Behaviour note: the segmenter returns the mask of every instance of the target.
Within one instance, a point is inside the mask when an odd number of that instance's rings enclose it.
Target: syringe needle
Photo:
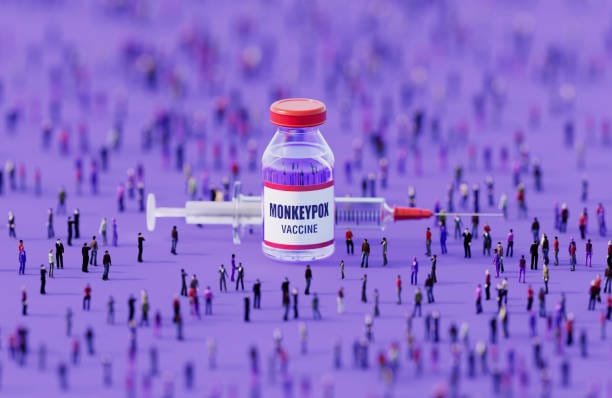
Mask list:
[[[469,213],[449,213],[443,212],[435,213],[429,210],[420,208],[394,207],[393,210],[393,221],[406,220],[425,219],[434,216],[471,216],[476,215],[486,217],[490,217],[503,216],[503,213],[481,213],[477,212]]]

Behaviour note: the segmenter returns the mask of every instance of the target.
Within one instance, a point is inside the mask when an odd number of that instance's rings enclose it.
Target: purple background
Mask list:
[[[355,231],[357,247],[367,237],[373,246],[368,279],[368,305],[359,302],[359,258],[343,255],[343,231],[337,231],[337,251],[330,259],[313,263],[313,290],[320,295],[323,321],[312,321],[309,298],[300,294],[300,314],[308,326],[309,354],[300,356],[298,321],[282,322],[280,283],[288,275],[292,287],[304,288],[303,265],[273,262],[261,254],[259,233],[245,237],[243,246],[232,246],[230,228],[189,226],[178,220],[158,220],[155,232],[145,232],[145,218],[129,200],[126,213],[117,213],[115,198],[117,184],[126,180],[126,169],[144,164],[146,190],[156,194],[158,205],[181,206],[187,198],[183,173],[163,162],[159,144],[149,152],[141,151],[141,133],[160,111],[172,111],[189,121],[204,117],[207,160],[199,162],[194,137],[173,124],[171,151],[185,133],[186,157],[199,184],[200,172],[207,171],[215,188],[230,174],[230,147],[235,144],[245,193],[260,194],[260,173],[247,170],[246,141],[255,139],[259,156],[274,132],[267,115],[269,103],[280,95],[319,98],[328,105],[328,121],[321,129],[336,155],[336,195],[360,195],[360,178],[378,170],[378,156],[369,144],[373,133],[383,135],[390,167],[388,189],[376,189],[390,204],[407,205],[408,185],[415,186],[418,206],[432,208],[437,199],[444,207],[447,184],[452,181],[454,165],[463,164],[465,182],[481,184],[481,211],[487,211],[484,177],[494,176],[496,203],[503,191],[509,195],[510,219],[489,218],[494,243],[514,227],[517,254],[528,252],[530,218],[518,221],[510,168],[500,168],[499,153],[504,145],[517,160],[514,132],[522,129],[531,159],[541,159],[544,193],[534,193],[532,173],[523,174],[530,217],[539,216],[543,232],[553,237],[553,202],[566,202],[570,210],[569,233],[561,235],[561,266],[552,268],[547,310],[551,311],[564,290],[569,311],[576,314],[575,341],[583,328],[589,331],[589,358],[580,358],[578,344],[565,351],[572,363],[572,389],[561,390],[559,364],[551,343],[543,343],[555,396],[581,397],[591,390],[608,397],[611,346],[599,338],[599,310],[586,311],[588,283],[604,271],[606,238],[597,237],[595,209],[599,201],[610,209],[611,148],[602,139],[603,124],[608,120],[610,54],[606,39],[610,25],[610,5],[602,1],[525,2],[447,1],[367,2],[199,1],[123,1],[119,2],[33,1],[0,3],[0,72],[4,90],[0,102],[2,115],[17,107],[23,116],[17,127],[0,137],[0,160],[26,164],[28,187],[23,193],[6,190],[0,198],[0,215],[15,211],[18,237],[24,240],[29,258],[25,276],[18,276],[16,242],[5,235],[0,241],[4,262],[0,265],[2,396],[59,396],[56,364],[69,358],[71,340],[63,334],[66,307],[74,309],[74,335],[82,339],[83,363],[69,369],[70,396],[123,396],[127,365],[127,297],[148,290],[152,313],[160,308],[164,317],[163,338],[155,339],[150,329],[138,329],[137,385],[148,368],[148,347],[158,345],[163,376],[153,380],[153,396],[162,396],[164,377],[175,377],[175,396],[189,396],[181,379],[185,360],[196,362],[196,396],[249,396],[248,346],[256,343],[260,349],[263,396],[284,396],[280,384],[268,385],[265,362],[273,347],[272,332],[277,326],[283,333],[295,396],[301,396],[299,381],[310,378],[313,396],[322,396],[322,380],[330,376],[337,396],[383,396],[385,388],[375,364],[375,355],[395,341],[400,342],[401,366],[393,396],[429,396],[449,379],[450,361],[448,326],[469,322],[471,344],[488,339],[488,321],[496,312],[494,301],[486,302],[484,315],[474,315],[474,286],[484,281],[484,269],[493,269],[490,258],[481,256],[481,239],[475,241],[472,260],[463,260],[461,244],[449,238],[449,255],[439,256],[435,303],[422,309],[441,312],[440,366],[437,374],[429,368],[431,345],[423,342],[423,321],[414,321],[415,338],[425,354],[425,374],[415,377],[414,364],[405,360],[405,315],[412,310],[413,288],[408,286],[410,258],[419,257],[421,284],[430,265],[424,255],[424,231],[431,220],[390,225],[386,231]],[[81,239],[65,254],[65,265],[47,285],[48,296],[38,295],[38,264],[47,262],[46,208],[55,207],[60,186],[68,190],[67,210],[80,209],[82,237],[96,234],[102,216],[118,218],[119,248],[109,248],[113,259],[109,282],[101,281],[101,266],[87,275],[79,272]],[[526,361],[531,382],[523,396],[539,396],[541,373],[532,366],[525,286],[517,284],[518,257],[505,262],[509,286],[510,340],[499,339],[499,368],[506,368],[505,353],[511,347]],[[190,319],[187,300],[182,301],[186,341],[178,343],[170,319],[172,298],[179,291],[181,267],[215,289],[214,316]],[[258,277],[263,283],[263,310],[251,312],[252,323],[242,323],[242,293],[217,294],[217,265],[229,266],[231,252],[245,265],[247,290]],[[121,151],[111,152],[109,172],[100,174],[100,194],[94,197],[88,188],[89,162],[106,142],[120,103],[128,104]],[[350,350],[353,340],[362,336],[364,315],[372,311],[373,288],[380,290],[382,316],[374,321],[375,342],[370,348],[370,371],[352,369]],[[237,91],[250,120],[241,133],[229,123],[214,124],[214,107],[218,98]],[[157,88],[147,88],[139,71],[147,56],[127,65],[121,51],[129,41],[147,49],[159,72]],[[7,355],[8,336],[20,323],[29,327],[31,351],[26,368],[19,368]],[[589,209],[589,236],[594,240],[594,268],[584,268],[584,242],[578,238],[578,215],[584,205]],[[491,396],[491,376],[467,379],[464,352],[460,391],[467,396]],[[45,152],[41,145],[41,125],[50,120],[49,103],[54,98],[62,103],[61,117],[54,121],[53,147]],[[410,120],[416,108],[425,110],[425,127],[420,139],[401,139],[402,120]],[[354,170],[352,183],[344,175],[344,162],[354,160],[353,144],[363,141],[363,168]],[[485,76],[492,78],[484,118],[476,117],[473,107],[473,97],[483,91]],[[101,355],[112,355],[114,386],[110,391],[102,387]],[[566,248],[571,235],[578,239],[578,272],[570,273]],[[246,73],[239,62],[244,51],[261,52],[261,64]],[[84,159],[84,191],[77,196],[74,186],[74,159]],[[218,369],[208,370],[206,341],[213,337],[218,343]],[[87,326],[94,326],[97,356],[86,356],[83,335]],[[60,155],[56,138],[63,127],[70,131],[71,154]],[[49,350],[47,371],[37,371],[35,351],[43,341]],[[91,151],[80,154],[76,125],[86,123]],[[341,338],[344,367],[339,372],[332,369],[332,345]],[[107,296],[116,297],[117,325],[104,324]],[[81,312],[82,290],[88,281],[93,287],[92,312]],[[144,264],[136,263],[136,235],[141,230],[146,236]],[[569,120],[575,124],[575,145],[563,146],[563,125]],[[388,237],[390,265],[383,269],[378,243],[383,234]],[[171,225],[178,224],[180,239],[176,258],[169,253]],[[587,174],[591,185],[587,204],[579,203],[582,174]],[[395,305],[395,275],[404,279],[404,305]],[[345,286],[346,314],[336,315],[336,291]],[[33,194],[34,168],[42,169],[43,192],[39,198]],[[30,316],[20,316],[20,287],[27,288]],[[525,23],[530,52],[523,52],[515,31]],[[180,43],[195,33],[201,39],[195,50],[185,51]],[[493,170],[485,170],[482,153],[486,146],[493,148]],[[555,74],[550,66],[552,45],[563,55]],[[399,88],[407,83],[413,90],[412,102],[402,103]],[[536,292],[542,284],[541,270],[526,273]],[[540,126],[530,125],[528,115],[533,105],[541,110]],[[397,159],[403,149],[408,155],[405,174],[397,173]],[[440,144],[448,146],[448,168],[439,168]],[[65,216],[56,216],[55,232],[65,239]],[[213,146],[222,146],[222,167],[214,168]],[[575,100],[560,106],[559,93],[575,91]],[[411,145],[420,149],[422,173],[416,168]],[[80,105],[76,92],[91,95],[91,107]],[[440,138],[432,137],[431,119],[440,119]],[[338,262],[345,258],[347,279],[340,282]],[[171,79],[183,81],[182,95],[172,88]],[[538,331],[545,342],[545,323],[539,318]],[[439,253],[438,236],[434,229],[434,253]],[[497,112],[492,99],[505,99]],[[514,395],[520,391],[516,377],[512,381]],[[231,102],[229,116],[235,115],[237,102]]]

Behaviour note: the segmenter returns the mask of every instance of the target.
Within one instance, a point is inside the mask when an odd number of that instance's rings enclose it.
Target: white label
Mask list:
[[[263,202],[264,244],[280,249],[293,250],[301,250],[319,248],[333,244],[334,236],[334,192],[333,181],[315,186],[296,186],[272,184],[264,184]]]

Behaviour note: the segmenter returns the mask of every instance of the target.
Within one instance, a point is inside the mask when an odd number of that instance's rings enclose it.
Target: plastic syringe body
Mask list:
[[[262,224],[262,204],[260,196],[249,196],[240,194],[240,184],[236,183],[234,187],[233,201],[188,201],[183,208],[156,207],[156,203],[154,194],[149,194],[147,202],[147,227],[150,231],[154,230],[156,218],[165,217],[184,217],[187,224],[218,225],[231,225],[233,229],[233,237],[234,243],[240,243],[240,228]],[[388,222],[401,220],[430,218],[434,213],[426,209],[395,207],[390,207],[382,197],[367,198],[343,197],[337,197],[334,201],[334,220],[336,228],[356,228],[383,229]]]

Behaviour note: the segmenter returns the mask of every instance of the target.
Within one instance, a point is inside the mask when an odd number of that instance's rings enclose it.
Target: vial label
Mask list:
[[[325,247],[334,244],[334,191],[333,181],[315,185],[284,185],[264,181],[263,203],[264,245],[283,250],[305,250]]]

